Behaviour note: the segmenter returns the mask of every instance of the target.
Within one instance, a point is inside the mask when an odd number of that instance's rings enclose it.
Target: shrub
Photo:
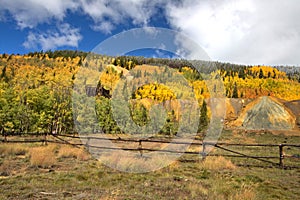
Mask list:
[[[90,157],[90,155],[82,149],[77,148],[69,146],[61,146],[58,152],[58,158],[75,158],[82,161],[88,160]]]
[[[49,145],[47,146],[35,147],[30,150],[30,162],[32,166],[35,166],[44,168],[48,168],[54,166],[56,162],[55,152],[56,146],[54,145]]]

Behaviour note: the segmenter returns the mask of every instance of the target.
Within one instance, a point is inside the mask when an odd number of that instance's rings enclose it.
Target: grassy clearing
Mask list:
[[[0,160],[0,180],[1,190],[0,199],[195,199],[199,200],[204,199],[227,199],[231,200],[250,199],[298,199],[300,195],[300,170],[284,170],[275,168],[237,167],[234,159],[219,157],[207,157],[203,163],[200,156],[193,156],[193,162],[183,159],[183,162],[176,161],[166,167],[151,172],[138,174],[121,172],[108,167],[91,157],[82,149],[64,145],[33,146],[27,145],[21,147],[26,150],[24,155],[16,155],[19,153],[1,153]],[[142,166],[143,162],[137,158],[127,158],[113,154],[114,164],[125,166],[130,162]],[[280,141],[285,136],[278,136],[265,135],[263,139],[258,135],[250,135],[251,139],[244,139],[259,141],[266,143],[268,139]],[[233,141],[238,141],[234,134],[228,132],[223,138],[229,138]],[[12,152],[11,147],[1,145],[1,152]],[[44,158],[54,158],[51,162],[47,163]],[[159,157],[156,162],[163,162],[165,158]],[[296,142],[300,138],[293,138]]]
[[[20,174],[4,179],[0,179],[0,183],[3,191],[0,195],[0,199],[24,199],[28,198],[39,199],[81,199],[113,199],[213,199],[230,199],[234,200],[247,199],[296,199],[300,195],[299,186],[299,171],[294,170],[290,171],[275,169],[256,169],[242,168],[215,170],[217,169],[209,169],[201,163],[180,163],[176,162],[172,165],[156,171],[142,174],[136,174],[120,172],[107,167],[95,160],[81,161],[72,158],[66,159],[62,162],[58,162],[53,171],[46,171],[41,168],[29,171],[25,174]],[[64,165],[65,169],[61,169],[62,165]]]
[[[181,164],[176,164],[156,171],[143,174],[135,174],[119,172],[105,166],[94,160],[90,160],[85,162],[78,162],[72,167],[72,162],[63,163],[70,166],[70,170],[66,171],[61,171],[57,169],[51,172],[47,172],[40,169],[29,173],[0,180],[4,192],[0,196],[0,198],[13,199],[33,198],[40,199],[44,198],[67,199],[75,199],[79,197],[83,199],[217,199],[226,198],[236,199],[237,195],[243,195],[245,192],[245,187],[240,187],[238,182],[229,178],[225,178],[216,172],[211,171],[204,169],[201,165]],[[7,191],[12,185],[14,190]]]

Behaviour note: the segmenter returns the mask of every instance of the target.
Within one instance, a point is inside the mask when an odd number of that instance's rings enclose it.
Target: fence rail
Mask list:
[[[116,138],[90,136],[66,135],[60,135],[45,133],[36,133],[32,136],[31,134],[27,134],[27,137],[20,137],[18,134],[2,135],[3,139],[0,141],[3,143],[39,143],[45,144],[50,143],[65,144],[77,147],[82,146],[89,148],[108,150],[120,150],[140,152],[141,156],[147,152],[151,152],[158,151],[156,152],[176,153],[194,155],[202,155],[203,160],[208,156],[220,156],[241,159],[250,159],[285,169],[300,168],[300,144],[253,144],[231,143],[217,142],[219,143],[205,142],[199,140],[195,140],[191,143],[182,141],[172,141],[171,143],[177,145],[189,145],[198,147],[202,147],[202,151],[194,152],[196,151],[180,151],[143,147],[148,143],[167,144],[171,142],[169,138],[164,139],[148,139]],[[250,148],[258,147],[263,148],[277,148],[277,154],[271,151],[274,155],[253,155],[231,148],[238,148],[236,147],[243,148],[249,147]],[[96,140],[109,141],[119,143],[132,143],[139,145],[135,148],[131,147],[107,147],[90,144],[90,140],[98,141]],[[227,153],[206,153],[206,150],[209,146],[214,147],[219,150],[226,152]],[[289,155],[284,152],[285,148],[297,148],[299,154]],[[293,161],[286,164],[283,162],[288,159]],[[78,142],[74,142],[74,139],[82,140]],[[73,139],[73,141],[68,141],[68,139]],[[82,142],[86,140],[86,144]],[[249,166],[249,163],[244,165]],[[37,137],[41,137],[38,140]],[[277,161],[273,160],[277,159]]]

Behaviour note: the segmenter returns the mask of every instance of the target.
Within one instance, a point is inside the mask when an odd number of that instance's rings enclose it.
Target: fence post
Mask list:
[[[90,137],[87,138],[86,147],[89,148],[90,141]]]
[[[4,142],[7,142],[7,135],[5,131],[4,132]]]
[[[201,155],[202,155],[202,160],[204,161],[206,159],[206,155],[207,157],[205,150],[206,152],[206,144],[204,141],[202,144],[203,147]]]
[[[283,144],[279,144],[279,165],[280,167],[284,167],[283,160],[284,159],[283,150],[284,145]]]
[[[139,147],[138,148],[140,152],[141,158],[143,155],[142,144],[142,140],[139,140]]]
[[[44,135],[44,144],[47,145],[47,132],[45,132]]]

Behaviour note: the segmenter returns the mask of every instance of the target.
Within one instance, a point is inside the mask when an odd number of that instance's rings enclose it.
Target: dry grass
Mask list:
[[[209,189],[204,187],[204,186],[200,184],[191,183],[190,182],[187,186],[188,189],[192,198],[195,199],[200,196],[208,196],[209,194]]]
[[[235,194],[229,197],[230,200],[239,200],[243,199],[250,200],[255,200],[256,198],[256,194],[254,190],[255,187],[252,187],[248,185],[243,184],[241,187],[241,189]]]
[[[7,176],[11,175],[12,168],[12,164],[9,160],[5,160],[0,166],[0,176]]]
[[[258,168],[236,167],[230,162],[229,158],[208,156],[205,161],[199,161],[200,155],[185,155],[167,167],[154,171],[150,169],[157,169],[154,165],[161,167],[168,161],[164,155],[150,157],[146,151],[142,158],[138,151],[136,156],[122,154],[112,151],[105,155],[108,150],[102,150],[90,148],[89,150],[99,154],[101,163],[93,159],[83,162],[79,160],[77,152],[84,150],[71,146],[63,145],[51,146],[39,146],[31,144],[27,146],[29,152],[24,156],[0,156],[0,179],[2,192],[0,195],[0,199],[36,199],[40,198],[63,199],[76,199],[82,194],[84,199],[176,199],[206,199],[210,200],[221,199],[239,200],[244,199],[298,199],[300,194],[299,189],[300,182],[298,175],[300,170],[285,170],[274,168]],[[54,165],[54,173],[48,173],[48,169],[29,167],[30,163],[36,166],[44,166],[33,161],[36,154],[40,155],[44,154],[47,159],[52,158],[52,164],[47,164],[46,166]],[[277,140],[278,141],[285,140],[285,135],[275,136],[268,134],[258,136],[253,134],[248,137],[253,137],[260,142]],[[151,172],[138,174],[121,172],[122,170],[140,172],[147,171]],[[288,141],[300,142],[299,138],[288,138]],[[56,194],[52,196],[40,195],[41,192]],[[236,140],[230,133],[225,136]],[[2,152],[7,148],[0,145]],[[112,169],[104,165],[104,163],[110,165]],[[55,158],[59,158],[56,165]]]
[[[8,156],[25,155],[28,151],[28,147],[24,146],[26,145],[20,144],[1,144],[0,149],[0,155],[4,156]]]
[[[255,191],[256,187],[256,186],[251,183],[241,183],[241,185],[237,185],[236,183],[232,182],[225,181],[219,177],[215,177],[215,180],[209,189],[207,193],[207,196],[209,200],[221,199],[236,200],[252,200],[257,199]]]
[[[84,149],[72,147],[73,146],[61,146],[58,152],[58,158],[75,158],[82,161],[86,161],[86,160],[90,159],[90,155],[86,152],[85,153]]]
[[[161,154],[151,153],[141,156],[140,153],[136,153],[123,151],[120,151],[116,152],[110,152],[100,153],[101,157],[99,157],[100,162],[104,163],[104,164],[120,171],[132,172],[136,172],[141,173],[153,171],[163,168],[170,165],[171,163],[171,168],[175,168],[178,167],[176,163],[176,158],[171,156],[176,156],[174,155],[169,155],[161,153]]]
[[[54,166],[56,163],[55,150],[57,149],[57,145],[49,145],[47,146],[35,147],[31,149],[30,150],[30,162],[32,166],[35,166],[44,168],[48,168]]]
[[[204,169],[217,171],[218,170],[224,170],[229,169],[227,170],[232,170],[236,169],[236,166],[229,160],[228,160],[221,156],[217,157],[208,157],[203,161],[202,166]]]

